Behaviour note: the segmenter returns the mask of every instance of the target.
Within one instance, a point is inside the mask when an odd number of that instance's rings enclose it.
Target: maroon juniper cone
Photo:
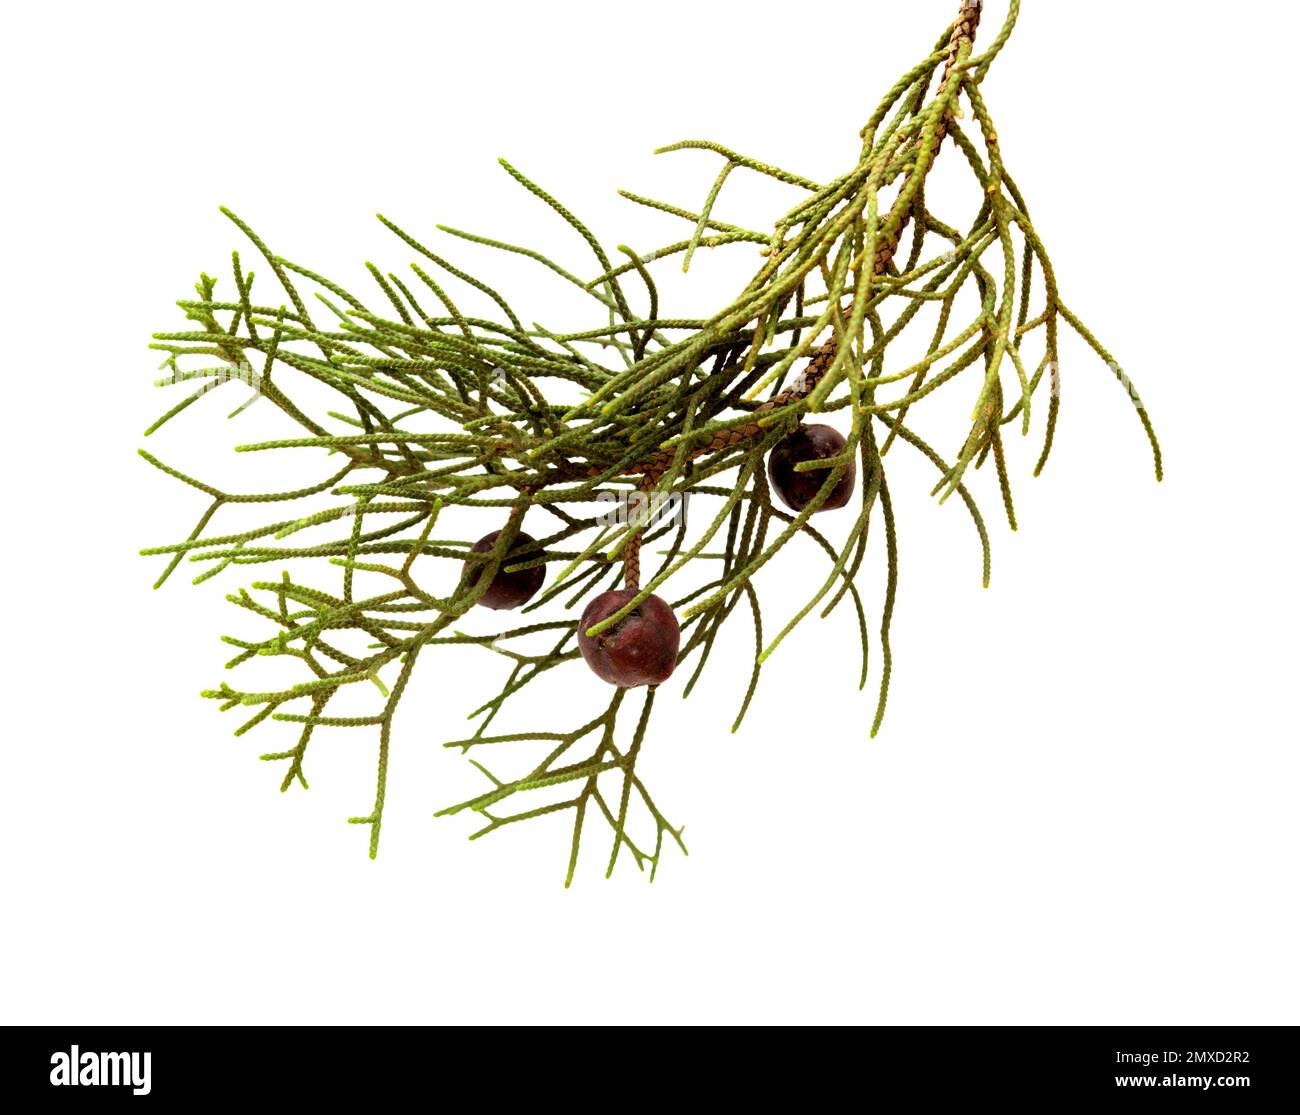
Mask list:
[[[796,464],[841,456],[847,443],[845,437],[832,427],[825,425],[801,425],[775,445],[769,456],[768,470],[771,487],[786,506],[797,512],[802,511],[816,495],[825,482],[830,470],[796,471]],[[846,505],[851,497],[855,486],[856,466],[850,462],[818,511],[841,508]]]
[[[578,641],[582,656],[598,677],[613,685],[626,688],[660,684],[670,677],[675,667],[680,641],[680,626],[670,607],[658,596],[650,595],[622,620],[591,638],[586,633],[589,628],[622,609],[637,594],[633,589],[606,591],[589,602],[579,622]]]
[[[542,564],[519,570],[507,571],[506,567],[513,562],[520,562],[541,556],[542,552],[535,539],[520,531],[509,554],[503,558],[495,576],[478,603],[493,610],[510,610],[523,606],[538,590],[545,580],[545,570]],[[486,553],[493,549],[501,533],[497,531],[481,538],[470,551],[477,554]],[[485,568],[480,562],[475,570],[466,562],[466,574],[477,577]],[[477,584],[477,580],[470,580],[471,588]]]

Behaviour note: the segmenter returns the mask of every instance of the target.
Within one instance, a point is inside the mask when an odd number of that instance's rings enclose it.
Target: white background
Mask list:
[[[437,221],[543,247],[585,276],[595,273],[580,241],[494,164],[504,154],[583,216],[608,243],[650,248],[683,235],[677,224],[616,197],[622,186],[698,208],[718,163],[702,152],[652,157],[655,145],[709,137],[824,181],[854,162],[858,130],[882,94],[939,36],[954,3],[661,3],[430,4],[23,5],[8,13],[0,87],[5,113],[3,300],[5,311],[4,741],[0,772],[0,1020],[7,1022],[451,1022],[1296,1023],[1298,1011],[1295,491],[1295,257],[1290,5],[1188,5],[1030,2],[984,89],[1012,169],[1054,257],[1063,292],[1132,373],[1164,439],[1168,479],[1158,486],[1124,392],[1078,342],[1065,345],[1062,421],[1049,469],[1032,479],[1043,408],[1030,441],[1010,445],[1021,531],[1007,531],[987,469],[972,480],[994,535],[993,587],[980,589],[976,538],[960,506],[930,501],[928,465],[890,456],[903,559],[890,712],[880,738],[867,740],[875,680],[856,692],[856,641],[848,613],[802,627],[770,662],[744,729],[727,733],[748,673],[749,631],[742,616],[689,703],[665,685],[643,765],[663,809],[686,827],[690,859],[668,852],[653,888],[625,862],[607,883],[600,836],[569,892],[561,887],[568,844],[563,820],[467,842],[470,822],[430,816],[482,781],[443,741],[468,732],[463,714],[495,690],[500,660],[467,650],[420,672],[397,726],[381,856],[367,859],[365,831],[344,820],[371,807],[374,749],[370,733],[322,733],[307,763],[313,789],[278,794],[279,770],[256,755],[292,745],[283,724],[243,737],[197,692],[221,678],[222,633],[252,632],[222,595],[277,568],[237,569],[194,589],[184,568],[160,593],[139,547],[185,536],[204,503],[135,456],[145,425],[180,396],[155,389],[151,331],[177,328],[199,269],[224,276],[240,235],[216,210],[229,204],[287,256],[362,290],[365,259],[401,271],[413,255],[372,218],[377,209],[432,242]],[[231,445],[285,431],[266,407],[225,424],[226,402],[203,401],[148,446],[183,469],[255,490],[275,458],[233,458]],[[573,329],[590,324],[542,270],[442,236],[445,255],[497,280],[532,317]],[[706,254],[671,294],[688,315],[728,301],[755,262],[747,247]],[[801,604],[804,575],[824,576],[822,555],[792,550],[762,584],[773,631]],[[762,228],[790,204],[790,195],[737,173],[717,213]],[[549,694],[552,721],[577,724],[602,696],[578,667]],[[925,430],[949,454],[961,424]],[[881,590],[875,566],[863,575],[873,615]]]

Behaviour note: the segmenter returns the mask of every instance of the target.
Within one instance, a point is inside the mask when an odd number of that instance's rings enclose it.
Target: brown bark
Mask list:
[[[710,441],[691,450],[688,460],[733,447],[764,433],[758,417],[804,398],[815,388],[833,364],[837,349],[836,339],[832,336],[817,350],[796,382],[757,408],[752,421],[714,435]],[[963,0],[950,37],[939,89],[943,90],[960,76],[954,74],[954,67],[963,46],[973,45],[981,14],[981,0]],[[873,277],[883,276],[890,264],[911,216],[910,207],[899,210],[897,206],[887,217],[882,230],[883,241],[877,250],[873,266]],[[673,462],[674,450],[661,451],[628,470],[631,474],[644,474],[648,487],[653,487]],[[946,119],[937,127],[927,167],[927,172],[947,133]],[[593,466],[588,475],[599,475],[602,469]]]

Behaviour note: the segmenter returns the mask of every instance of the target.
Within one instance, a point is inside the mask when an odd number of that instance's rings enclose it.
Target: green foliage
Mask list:
[[[372,809],[351,821],[369,827],[371,856],[379,846],[393,718],[425,648],[452,645],[487,649],[506,660],[501,691],[473,713],[474,734],[446,745],[477,754],[541,746],[543,757],[509,780],[474,759],[490,788],[442,813],[475,812],[484,822],[476,837],[525,820],[572,811],[568,884],[593,813],[611,830],[610,872],[624,847],[638,867],[656,869],[667,836],[685,851],[680,830],[665,819],[636,773],[656,692],[631,694],[590,681],[606,709],[572,731],[489,732],[518,692],[576,658],[576,608],[627,572],[639,595],[609,625],[653,592],[666,596],[684,623],[678,674],[693,689],[725,623],[739,611],[753,624],[754,661],[733,730],[742,722],[766,662],[792,628],[816,609],[824,618],[848,598],[856,614],[865,686],[871,657],[866,613],[856,584],[876,519],[887,566],[874,735],[884,714],[899,560],[885,459],[897,443],[934,464],[940,500],[956,492],[975,523],[988,584],[989,535],[963,477],[992,457],[1009,523],[1016,525],[1002,441],[1008,426],[1029,433],[1031,406],[1050,385],[1040,472],[1050,452],[1057,417],[1058,327],[1074,327],[1128,386],[1128,379],[1061,299],[1052,264],[1005,163],[979,85],[1012,31],[1019,4],[984,54],[973,51],[980,5],[967,1],[934,50],[893,85],[864,128],[858,163],[830,183],[815,182],[708,142],[687,141],[661,150],[708,149],[723,163],[698,214],[630,193],[627,198],[685,220],[687,236],[648,254],[620,247],[618,263],[578,218],[511,164],[503,168],[588,246],[596,275],[581,278],[540,252],[445,227],[450,237],[530,258],[589,297],[598,325],[567,334],[524,323],[505,296],[380,217],[419,258],[404,277],[367,265],[380,307],[274,252],[229,210],[289,301],[258,302],[238,252],[232,257],[233,297],[223,300],[206,274],[181,306],[194,328],[154,335],[171,373],[164,383],[200,385],[145,432],[151,434],[203,394],[235,378],[249,382],[296,427],[295,437],[238,446],[239,452],[330,455],[328,475],[306,488],[241,496],[184,475],[146,453],[149,463],[207,495],[210,502],[186,541],[143,551],[168,558],[160,586],[184,559],[202,566],[197,582],[231,567],[271,563],[309,571],[256,582],[228,598],[272,631],[234,645],[231,669],[267,655],[300,659],[305,680],[274,691],[252,691],[224,683],[204,696],[253,713],[236,734],[272,719],[298,726],[296,746],[262,758],[286,764],[282,788],[306,783],[305,756],[317,730],[363,729],[377,732],[377,782]],[[732,303],[703,321],[663,317],[652,268],[727,245],[762,245],[762,265]],[[773,506],[764,473],[764,454],[806,414],[845,411],[849,426],[846,456],[828,462],[820,494],[797,515]],[[488,637],[456,631],[509,551],[525,517],[547,553],[548,584],[519,624]],[[805,606],[771,635],[764,630],[757,574],[796,537],[828,561]],[[768,234],[743,228],[713,215],[739,171],[773,177],[801,196]],[[947,139],[961,156],[982,202],[969,227],[950,227],[928,208],[924,180]],[[949,462],[911,427],[918,404],[960,378],[974,394],[971,427]],[[688,537],[684,523],[606,522],[609,493],[687,494],[714,511],[700,533]],[[855,456],[861,497],[843,545],[833,545],[810,520]],[[484,508],[484,532],[504,526],[496,547],[463,570],[471,543],[435,534],[441,509]],[[206,534],[223,506],[266,503],[272,521],[238,534]],[[898,370],[886,364],[898,338],[933,317],[924,358]],[[331,703],[352,686],[373,693],[373,713],[331,716]],[[491,318],[463,314],[451,292],[466,286],[497,307]],[[307,379],[337,397],[323,412],[302,401]],[[660,562],[640,584],[641,545],[660,540]],[[304,579],[329,566],[337,567],[329,591]],[[1144,409],[1133,397],[1161,473],[1159,450]],[[294,544],[300,531],[334,532],[316,544]],[[633,836],[633,815],[652,837]]]

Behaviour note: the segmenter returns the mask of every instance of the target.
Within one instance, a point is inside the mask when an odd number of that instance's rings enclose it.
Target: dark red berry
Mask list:
[[[803,462],[842,456],[847,443],[843,435],[833,428],[825,425],[801,425],[774,447],[769,455],[768,470],[771,486],[786,506],[797,512],[802,511],[823,486],[831,470],[819,469],[796,471],[795,466]],[[841,508],[848,503],[855,486],[856,466],[850,462],[824,502],[818,507],[819,511]]]
[[[586,633],[589,628],[622,609],[637,594],[633,589],[606,591],[589,602],[579,622],[578,641],[582,656],[598,677],[615,686],[630,687],[660,684],[670,677],[675,667],[680,639],[680,626],[670,607],[658,596],[650,595],[622,620],[591,638]]]
[[[520,531],[510,551],[502,560],[494,578],[478,603],[493,610],[510,610],[523,606],[538,590],[546,578],[543,564],[507,572],[508,565],[541,557],[542,551],[534,539]],[[477,554],[487,553],[493,549],[501,533],[496,531],[480,539],[470,551]],[[469,584],[472,589],[486,568],[485,564],[466,562],[466,573],[470,578]]]

